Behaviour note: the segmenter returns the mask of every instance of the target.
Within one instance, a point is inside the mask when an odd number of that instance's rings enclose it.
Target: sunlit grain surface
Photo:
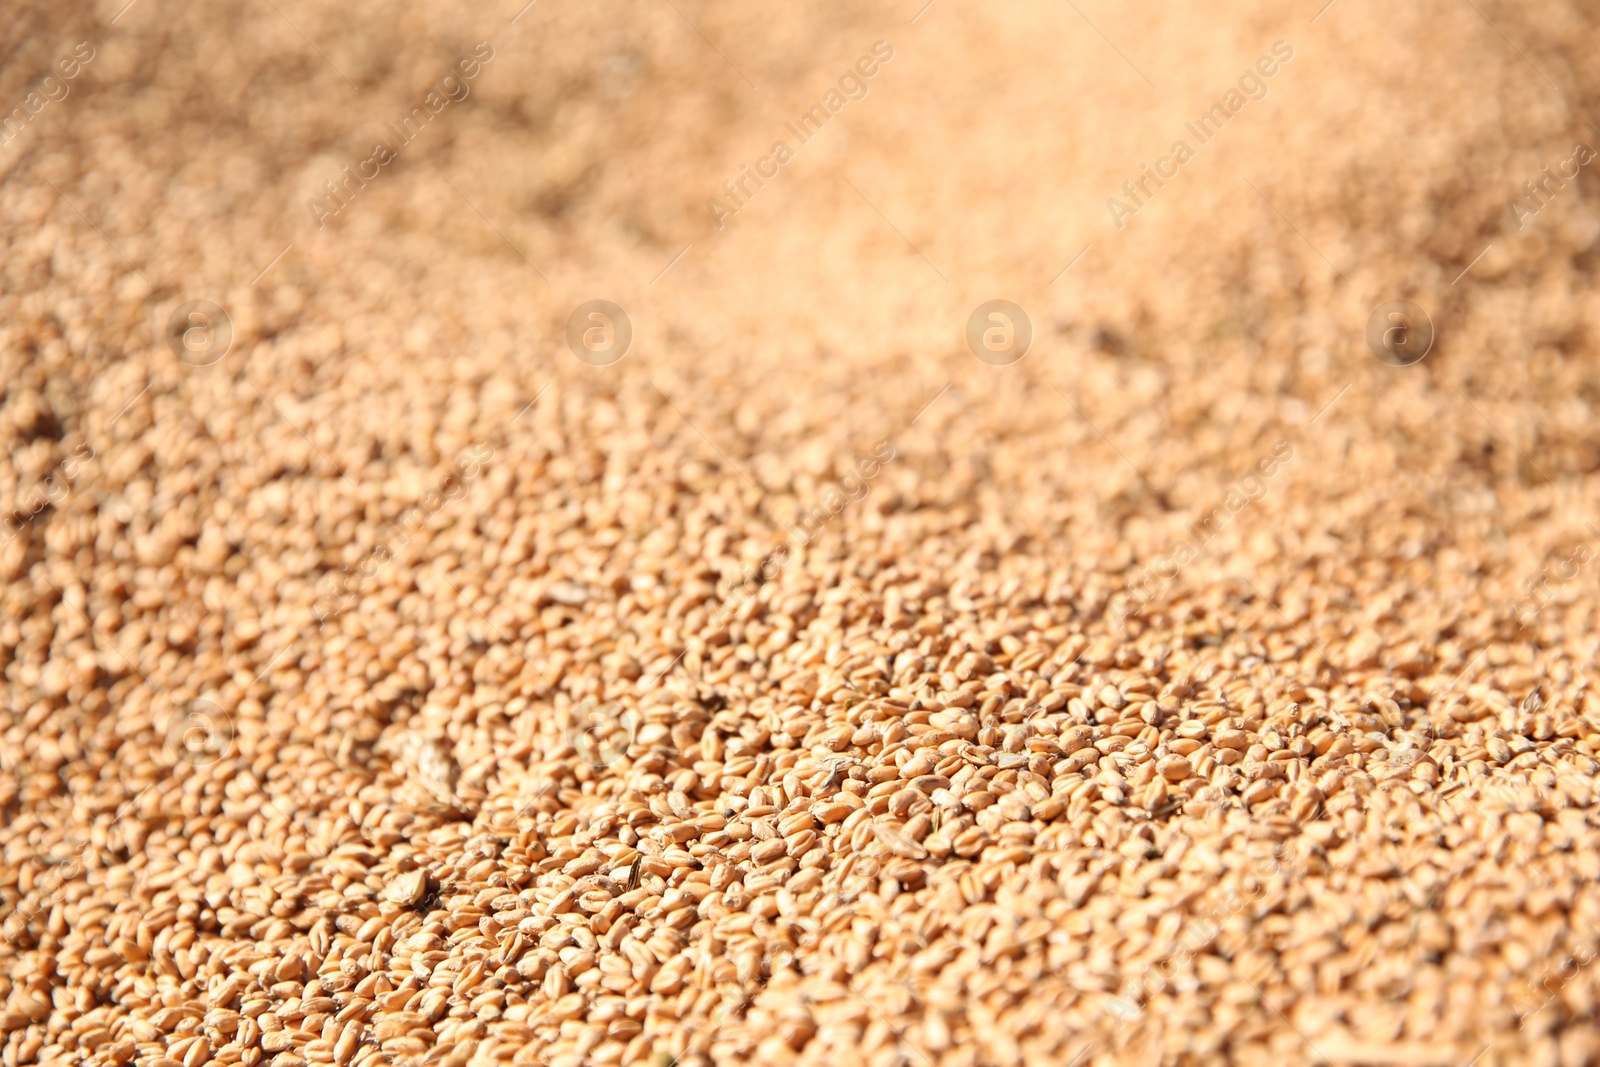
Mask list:
[[[0,1062],[152,1066],[466,1064],[1588,1064],[1600,1056],[1596,697],[1596,270],[1600,75],[1593,5],[1446,3],[1181,6],[1128,3],[733,6],[691,1],[593,4],[23,3],[0,13],[0,576],[0,768]]]

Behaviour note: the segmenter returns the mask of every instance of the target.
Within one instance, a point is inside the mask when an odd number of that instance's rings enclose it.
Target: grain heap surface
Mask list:
[[[0,1064],[216,1065],[721,1064],[1589,1064],[1600,1060],[1600,758],[1596,237],[1600,90],[1593,4],[1227,5],[1147,20],[1119,5],[819,5],[784,13],[698,5],[218,4],[13,3],[0,66],[0,107],[25,109],[0,146],[0,667]],[[1385,300],[1420,304],[1437,330],[1425,361],[1391,367],[1368,350],[1368,317]],[[1025,310],[1029,350],[977,348],[966,341],[975,307],[1000,298]],[[573,311],[593,299],[621,307],[606,323]],[[1220,100],[1226,125],[1188,132]],[[824,129],[790,129],[820,104]]]

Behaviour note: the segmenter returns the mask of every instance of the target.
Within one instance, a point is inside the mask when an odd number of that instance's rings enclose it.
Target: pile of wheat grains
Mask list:
[[[834,5],[781,13],[693,5],[337,5],[13,4],[0,107],[28,112],[0,149],[0,1065],[819,1064],[1588,1064],[1600,1059],[1597,702],[1596,182],[1576,144],[1600,147],[1594,11],[1558,4],[1238,5],[1147,21],[1117,5]],[[1432,316],[1434,349],[1411,367],[1380,363],[1365,341],[1373,308],[1404,298]],[[968,318],[991,299],[1026,310],[1027,356],[968,351]],[[1171,142],[1239,85],[1254,98],[1177,166]],[[826,129],[802,139],[789,125],[834,94]],[[572,313],[592,299],[621,306],[608,322]],[[1170,177],[1127,202],[1147,163]]]

